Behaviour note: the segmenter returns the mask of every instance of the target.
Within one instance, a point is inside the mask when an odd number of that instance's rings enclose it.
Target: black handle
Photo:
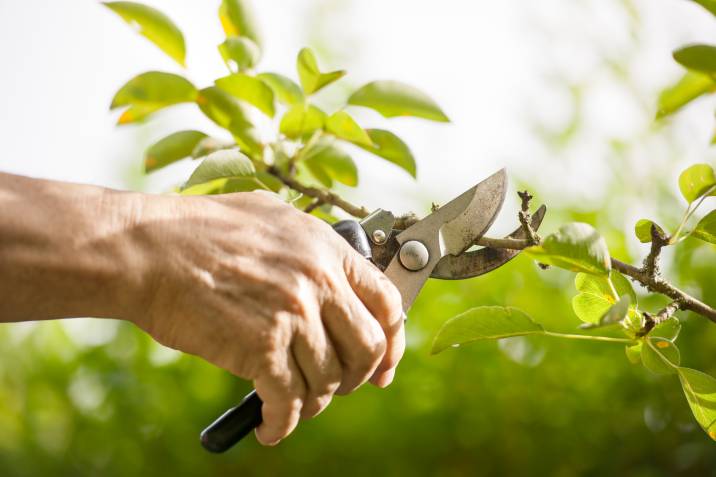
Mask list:
[[[228,410],[202,431],[200,438],[200,442],[205,449],[214,453],[222,453],[229,449],[241,440],[262,422],[261,409],[263,403],[254,389],[236,406]],[[370,244],[366,235],[359,223],[352,220],[342,220],[333,225],[334,230],[342,236],[351,246],[368,259],[372,258]]]

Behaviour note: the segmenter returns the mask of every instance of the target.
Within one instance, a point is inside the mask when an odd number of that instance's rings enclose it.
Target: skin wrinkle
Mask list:
[[[320,412],[336,391],[349,392],[368,380],[386,352],[386,336],[394,332],[383,316],[373,316],[361,297],[388,304],[397,293],[392,284],[375,279],[377,271],[324,223],[267,194],[243,193],[212,197],[153,196],[112,191],[95,187],[23,178],[0,173],[0,320],[7,321],[83,316],[126,319],[166,346],[198,356],[242,378],[253,380],[268,412],[256,433],[262,444],[276,443],[287,436],[301,417],[305,418]]]

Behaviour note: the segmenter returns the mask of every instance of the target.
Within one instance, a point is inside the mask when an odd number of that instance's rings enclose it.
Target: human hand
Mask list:
[[[149,198],[137,220],[136,235],[148,258],[145,307],[132,320],[162,344],[199,356],[243,378],[252,380],[263,403],[263,422],[256,430],[258,440],[264,444],[275,444],[293,431],[300,417],[307,418],[317,415],[329,404],[334,393],[348,394],[367,381],[384,388],[391,382],[405,346],[401,301],[399,291],[380,271],[348,245],[329,225],[282,202],[270,193],[255,192],[211,197],[175,197]]]

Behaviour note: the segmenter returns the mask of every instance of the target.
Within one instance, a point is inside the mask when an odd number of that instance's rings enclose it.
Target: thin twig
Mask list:
[[[685,293],[662,278],[659,272],[658,261],[661,249],[668,244],[668,238],[664,237],[656,228],[652,227],[652,248],[642,268],[638,268],[615,259],[611,259],[612,268],[633,279],[650,291],[670,297],[678,305],[679,309],[688,310],[703,316],[716,323],[716,309]],[[363,218],[369,214],[369,210],[364,207],[352,204],[331,191],[303,185],[295,179],[282,173],[276,167],[271,167],[267,170],[289,187],[315,199],[325,204],[331,204],[358,218]],[[533,245],[540,243],[540,239],[530,225],[529,203],[532,197],[527,191],[518,193],[522,200],[522,208],[519,214],[520,222],[529,238],[525,239],[499,238],[482,237],[476,243],[477,245],[499,249],[521,250]],[[415,220],[414,216],[410,215],[411,222]]]
[[[274,167],[269,167],[267,171],[283,182],[287,186],[306,195],[320,200],[324,203],[333,205],[343,210],[354,217],[363,218],[367,216],[370,212],[367,208],[354,205],[345,200],[335,193],[328,190],[304,185],[299,182],[295,179],[283,173]]]
[[[611,262],[612,268],[633,279],[650,291],[664,295],[674,300],[680,304],[680,309],[691,311],[703,316],[716,323],[716,310],[710,306],[693,297],[669,283],[660,276],[653,276],[646,270],[620,261],[612,257]],[[528,239],[498,239],[487,237],[483,237],[476,242],[478,245],[495,248],[503,248],[515,250],[521,250],[532,245]]]
[[[646,271],[612,258],[612,268],[613,268],[637,281],[649,291],[662,294],[670,298],[681,302],[681,309],[685,310],[689,310],[701,315],[716,323],[716,309],[687,294],[660,277],[650,277]]]
[[[487,247],[499,249],[504,249],[521,250],[532,245],[528,239],[504,238],[492,238],[483,236],[475,242],[477,245]]]
[[[649,277],[656,278],[660,276],[659,260],[661,251],[663,247],[669,245],[669,238],[665,236],[661,230],[654,224],[652,223],[650,231],[652,240],[651,241],[651,248],[649,253],[645,258],[643,264],[643,271],[646,272]]]
[[[518,194],[521,199],[521,209],[518,215],[520,222],[530,244],[531,245],[536,245],[540,243],[540,238],[532,227],[531,224],[531,215],[529,211],[530,202],[533,197],[527,190],[523,191],[519,191]]]
[[[324,202],[319,198],[317,198],[305,207],[303,211],[306,213],[310,213],[316,209],[324,204]]]
[[[656,314],[654,315],[645,311],[643,314],[645,321],[643,328],[637,334],[638,337],[645,336],[656,326],[671,318],[678,310],[682,309],[683,302],[679,300],[674,300]]]

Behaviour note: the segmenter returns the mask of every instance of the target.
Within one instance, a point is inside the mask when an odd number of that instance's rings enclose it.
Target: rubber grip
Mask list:
[[[262,423],[261,407],[263,403],[255,390],[251,390],[238,405],[228,410],[202,431],[200,435],[200,442],[205,449],[213,453],[223,453],[232,447]],[[367,259],[371,259],[371,249],[367,236],[358,222],[351,220],[342,220],[333,225],[334,230],[340,235],[357,251]]]

